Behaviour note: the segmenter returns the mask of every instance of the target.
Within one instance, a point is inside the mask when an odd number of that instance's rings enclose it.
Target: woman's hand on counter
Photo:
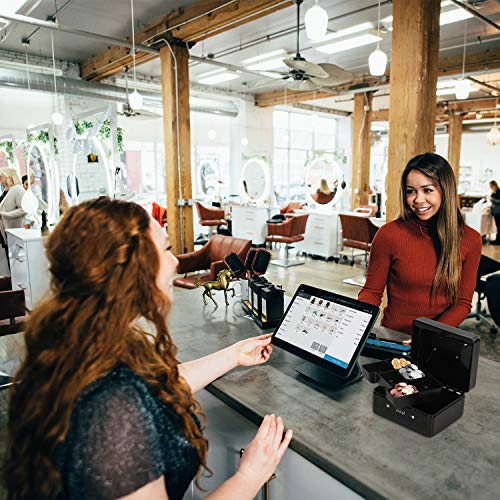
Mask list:
[[[254,337],[237,342],[232,346],[236,362],[236,366],[251,366],[265,363],[269,358],[272,352],[272,348],[271,341],[272,333]]]
[[[236,498],[240,500],[250,500],[254,499],[265,482],[269,480],[283,456],[292,438],[292,430],[287,430],[283,437],[284,427],[282,419],[273,415],[266,415],[255,437],[243,452],[237,472],[218,488],[205,498],[205,500],[232,500]]]
[[[282,419],[273,415],[266,415],[263,420],[259,429],[255,437],[243,453],[236,475],[250,486],[258,489],[271,477],[282,458],[292,438],[292,430],[287,430],[284,435],[284,424]]]

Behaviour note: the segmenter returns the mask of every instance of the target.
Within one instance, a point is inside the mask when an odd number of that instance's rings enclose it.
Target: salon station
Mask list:
[[[266,413],[280,415],[295,434],[283,459],[257,498],[263,500],[390,498],[421,499],[498,499],[500,374],[500,142],[500,6],[497,0],[131,0],[8,0],[0,3],[0,179],[2,183],[0,280],[0,444],[5,440],[10,379],[24,356],[23,324],[51,287],[44,244],[71,206],[102,196],[138,203],[166,230],[179,265],[173,281],[173,306],[167,322],[181,362],[207,355],[241,339],[273,331],[273,354],[266,364],[232,370],[195,395],[207,417],[208,465],[215,474],[185,494],[185,499],[203,498],[235,472],[241,455]],[[470,314],[455,327],[420,317],[406,333],[382,326],[387,291],[379,307],[357,299],[367,281],[372,243],[378,232],[400,216],[401,178],[408,161],[424,152],[444,158],[451,166],[456,186],[457,206],[466,224],[480,234],[481,258],[470,279],[474,290]],[[332,337],[348,354],[337,355],[325,340],[302,345],[286,338],[303,339],[326,321]],[[2,202],[18,183],[23,185],[19,207],[7,208]],[[431,240],[427,226],[417,225],[423,240]],[[412,295],[411,280],[403,292]],[[16,224],[8,214],[16,208]]]

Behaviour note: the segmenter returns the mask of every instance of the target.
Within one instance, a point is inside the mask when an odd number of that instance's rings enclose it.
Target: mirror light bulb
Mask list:
[[[63,116],[59,111],[58,113],[57,111],[52,114],[52,120],[55,125],[61,125],[63,122]]]
[[[133,93],[129,96],[129,103],[131,108],[134,109],[140,109],[142,106],[143,102],[143,98],[141,94],[135,89]]]
[[[467,79],[461,79],[457,81],[455,88],[455,94],[456,98],[461,100],[466,99],[469,97],[470,89],[470,81]]]
[[[249,142],[247,137],[242,137],[241,140],[241,145],[245,147],[247,146]]]
[[[214,129],[210,129],[207,134],[209,139],[212,140],[213,140],[216,138],[216,134],[217,135],[215,130]]]
[[[315,5],[308,9],[305,15],[305,25],[307,36],[311,41],[321,41],[325,37],[327,29],[328,21],[328,14],[316,1]]]
[[[368,64],[369,62],[369,70],[371,75],[376,76],[380,76],[384,75],[386,68],[387,60],[387,56],[384,51],[383,51],[378,47],[370,54]]]

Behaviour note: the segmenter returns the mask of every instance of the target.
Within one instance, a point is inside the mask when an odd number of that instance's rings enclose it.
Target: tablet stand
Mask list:
[[[359,364],[356,362],[349,376],[345,378],[339,377],[334,374],[330,371],[322,368],[310,362],[307,361],[296,367],[296,371],[300,374],[328,388],[336,390],[352,384],[361,380],[363,377]]]

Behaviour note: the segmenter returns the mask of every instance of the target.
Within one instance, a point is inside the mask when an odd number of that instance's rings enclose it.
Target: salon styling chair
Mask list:
[[[280,214],[293,214],[295,210],[301,210],[303,205],[299,202],[289,202],[286,206],[280,209]]]
[[[500,273],[498,272],[492,275],[491,275],[486,278],[486,295],[488,307],[491,317],[495,323],[497,327],[500,327]]]
[[[167,209],[164,207],[153,201],[152,206],[152,210],[151,214],[154,219],[163,227],[166,226],[167,222]]]
[[[268,223],[268,235],[265,240],[266,242],[273,243],[273,242],[285,244],[285,255],[284,259],[279,259],[271,260],[270,264],[284,267],[288,267],[305,264],[305,262],[301,260],[289,258],[289,245],[304,240],[304,235],[309,215],[305,214],[290,217],[286,220],[278,224],[272,223]]]
[[[362,278],[350,278],[343,280],[344,283],[362,287],[365,283],[366,279],[366,272],[368,264],[368,254],[371,248],[371,244],[375,235],[379,228],[367,217],[344,214],[339,214],[342,228],[343,246],[353,249],[364,250],[364,269]],[[354,265],[354,250],[351,257],[351,265]]]
[[[473,318],[488,325],[491,333],[495,333],[499,330],[496,325],[500,325],[498,317],[500,313],[500,294],[498,291],[498,279],[500,279],[500,274],[496,275],[486,276],[500,271],[500,262],[485,255],[481,255],[476,281],[475,291],[477,294],[477,301],[475,311],[467,316],[467,318]],[[488,306],[490,313],[487,312],[482,303],[483,299],[487,299]],[[493,314],[492,309],[497,317],[493,322],[492,318]],[[495,290],[495,284],[497,293],[496,297],[492,294]],[[490,289],[488,294],[487,287],[488,283]],[[494,277],[490,284],[487,282]]]
[[[176,278],[173,283],[176,286],[191,289],[196,288],[196,280],[199,279],[200,283],[216,280],[218,272],[228,268],[224,261],[225,257],[231,253],[236,253],[240,260],[244,262],[251,245],[251,240],[246,240],[218,234],[216,234],[200,249],[189,253],[177,255],[179,261],[177,272],[185,276]],[[197,271],[204,271],[204,272],[191,275],[186,274]]]
[[[210,208],[206,207],[198,201],[194,201],[198,212],[199,222],[200,226],[211,228],[210,234],[215,234],[217,227],[223,225],[227,225],[227,221],[224,219],[225,213],[223,209],[217,208]]]

